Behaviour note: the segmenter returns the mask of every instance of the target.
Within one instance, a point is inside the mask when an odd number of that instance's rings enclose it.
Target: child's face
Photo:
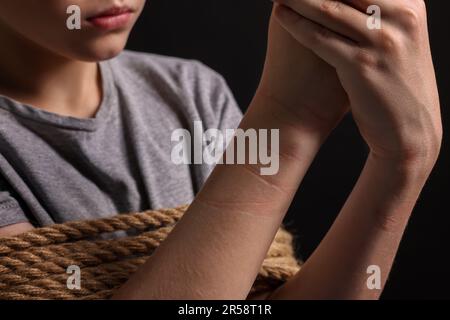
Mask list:
[[[142,10],[146,0],[19,0],[1,0],[0,5],[0,32],[9,31],[20,37],[30,40],[41,47],[68,58],[86,61],[97,61],[111,58],[120,53],[125,46],[130,32],[133,26]],[[79,6],[81,14],[81,29],[69,30],[67,23],[69,18],[69,25],[76,21],[76,11],[68,11],[69,6]],[[127,12],[110,10],[119,8],[125,8]]]

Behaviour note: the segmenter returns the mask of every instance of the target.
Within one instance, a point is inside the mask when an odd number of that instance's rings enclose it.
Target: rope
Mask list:
[[[148,258],[167,236],[188,207],[184,206],[179,208],[148,211],[140,213],[118,215],[112,218],[84,221],[70,222],[37,229],[19,236],[0,239],[0,299],[16,300],[31,299],[109,299],[116,289],[123,285],[127,280]],[[292,246],[292,237],[287,231],[280,229],[275,238],[252,289],[251,293],[270,292],[295,274],[300,268],[298,262],[295,258]],[[67,282],[69,275],[66,273],[68,266],[77,265],[81,270],[81,290],[68,290]],[[105,240],[102,236],[119,231],[127,231],[136,235]]]

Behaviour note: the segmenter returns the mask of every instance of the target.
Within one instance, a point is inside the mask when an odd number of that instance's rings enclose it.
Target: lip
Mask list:
[[[93,16],[87,18],[86,20],[94,26],[107,31],[110,30],[114,30],[122,28],[126,26],[130,21],[132,17],[134,12],[131,8],[125,7],[114,7],[107,10],[101,12]]]

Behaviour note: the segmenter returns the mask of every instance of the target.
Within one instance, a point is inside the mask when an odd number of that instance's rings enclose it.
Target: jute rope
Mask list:
[[[112,218],[84,221],[70,222],[42,228],[14,237],[0,239],[0,299],[108,299],[147,259],[167,236],[188,207],[184,206],[178,208],[157,210],[140,213],[118,215]],[[280,229],[267,255],[252,289],[251,293],[256,294],[272,291],[299,270],[299,264],[294,255],[292,245],[292,237],[287,231]],[[74,265],[81,269],[81,288],[70,290],[67,285],[68,277],[67,268]],[[125,230],[129,235],[105,240],[104,235]]]

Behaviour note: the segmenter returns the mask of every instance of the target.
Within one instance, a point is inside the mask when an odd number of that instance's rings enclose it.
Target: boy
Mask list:
[[[172,131],[200,119],[206,128],[232,128],[238,125],[240,115],[232,96],[221,77],[197,63],[156,56],[126,53],[107,62],[99,62],[115,57],[123,49],[129,32],[144,5],[144,0],[103,1],[81,0],[48,0],[44,6],[37,1],[0,3],[0,38],[5,49],[0,53],[1,131],[0,169],[3,177],[0,218],[3,235],[17,234],[32,227],[62,221],[108,215],[116,212],[145,210],[150,207],[172,206],[195,199],[185,215],[168,238],[117,294],[116,298],[242,299],[246,297],[269,246],[304,175],[323,141],[350,107],[359,128],[370,149],[366,165],[356,186],[326,237],[298,274],[273,294],[272,298],[307,299],[378,298],[382,287],[372,290],[366,284],[368,267],[377,266],[384,284],[412,209],[439,153],[442,134],[438,97],[426,26],[426,12],[423,0],[389,1],[276,0],[270,30],[269,48],[261,82],[247,113],[238,126],[242,129],[277,129],[280,161],[278,174],[271,176],[260,175],[261,163],[217,165],[197,194],[209,172],[207,167],[176,167],[171,162],[167,142]],[[77,4],[83,12],[83,27],[77,32],[64,29],[66,8]],[[376,5],[383,14],[382,29],[368,28],[367,7]]]

